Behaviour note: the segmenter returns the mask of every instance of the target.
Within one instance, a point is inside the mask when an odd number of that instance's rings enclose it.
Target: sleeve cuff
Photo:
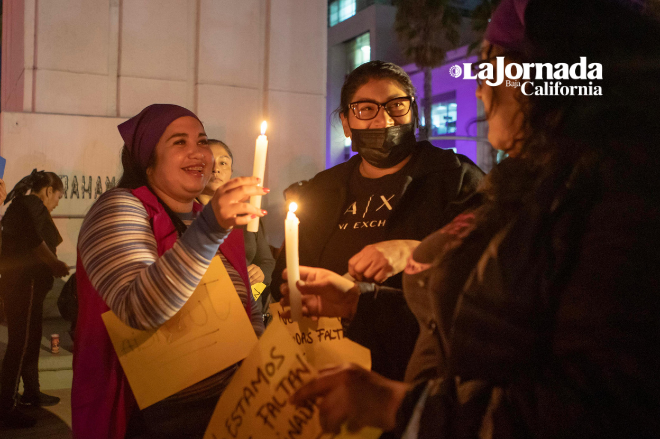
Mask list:
[[[218,248],[231,231],[231,229],[227,230],[221,227],[217,221],[211,205],[207,204],[203,209],[201,213],[181,237],[181,242],[188,247],[196,252],[200,255],[208,260],[212,259],[217,252]]]
[[[396,417],[396,427],[393,431],[396,435],[396,437],[401,437],[406,431],[409,423],[415,411],[419,401],[423,394],[428,391],[429,381],[425,381],[420,383],[408,391],[397,412]]]

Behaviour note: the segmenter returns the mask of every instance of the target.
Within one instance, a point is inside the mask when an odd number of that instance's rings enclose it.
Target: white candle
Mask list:
[[[260,186],[263,186],[263,183],[265,171],[266,159],[268,144],[268,140],[265,134],[267,127],[267,122],[263,121],[261,125],[261,134],[256,140],[254,164],[253,167],[253,176],[260,178],[261,180]],[[250,232],[257,232],[259,225],[259,217],[253,219],[248,223],[247,230]],[[262,195],[250,197],[250,204],[259,209],[261,208],[261,201]]]
[[[302,317],[302,305],[301,294],[295,283],[300,279],[299,263],[298,236],[298,229],[299,221],[294,212],[297,208],[297,204],[293,201],[289,206],[289,210],[285,222],[285,240],[286,262],[288,278],[289,294],[291,309],[291,316],[294,321],[300,321]]]

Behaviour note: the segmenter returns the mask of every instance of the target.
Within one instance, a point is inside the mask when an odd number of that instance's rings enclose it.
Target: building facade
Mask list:
[[[62,175],[67,191],[54,215],[65,240],[60,252],[66,262],[74,264],[76,239],[83,216],[97,197],[119,180],[122,141],[115,127],[151,103],[175,103],[193,110],[204,123],[208,136],[224,140],[234,152],[234,175],[251,175],[255,140],[262,120],[268,120],[269,147],[265,182],[273,192],[262,202],[269,215],[264,219],[272,244],[279,246],[283,239],[284,200],[281,193],[290,183],[310,177],[324,168],[327,18],[326,0],[3,0],[3,16],[0,154],[7,159],[5,180],[9,188],[34,168],[50,170]]]

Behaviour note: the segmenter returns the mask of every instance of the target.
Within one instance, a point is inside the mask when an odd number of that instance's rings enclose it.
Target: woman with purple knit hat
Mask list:
[[[399,383],[352,365],[327,369],[291,397],[295,404],[307,399],[317,400],[322,426],[329,431],[375,426],[402,438],[550,438],[657,437],[660,430],[660,300],[660,253],[656,247],[660,241],[660,156],[657,145],[660,134],[660,87],[660,22],[639,2],[623,0],[502,0],[488,25],[482,52],[482,63],[490,63],[495,74],[503,75],[502,66],[533,64],[526,88],[480,81],[476,96],[484,102],[492,145],[509,155],[487,176],[481,189],[487,202],[425,239],[415,250],[405,270],[403,292],[421,327],[418,345],[408,366],[416,370],[414,382]],[[303,315],[324,316],[330,310],[348,308],[356,299],[356,288],[346,291],[333,273],[316,268],[300,267]],[[600,78],[548,76],[547,71],[577,64],[584,58],[603,70]],[[602,87],[602,94],[546,94],[546,86],[561,80],[566,87]],[[288,287],[281,288],[287,302]]]
[[[260,335],[264,329],[259,309],[251,298],[241,231],[231,229],[267,213],[244,202],[248,196],[268,194],[268,190],[259,186],[256,177],[235,178],[223,185],[204,208],[193,201],[203,190],[211,175],[213,158],[202,123],[191,111],[175,105],[153,104],[117,127],[125,143],[122,152],[123,174],[116,188],[102,195],[87,214],[79,234],[77,272],[79,310],[73,366],[72,407],[73,432],[74,438],[201,438],[220,395],[235,372],[237,364],[140,411],[101,319],[101,314],[111,309],[125,324],[137,329],[147,330],[157,328],[177,313],[194,291],[215,255],[219,255],[249,316],[256,334]]]

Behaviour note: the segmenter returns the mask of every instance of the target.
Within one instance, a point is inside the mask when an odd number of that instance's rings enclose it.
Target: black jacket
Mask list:
[[[657,437],[660,426],[660,356],[657,347],[660,343],[660,276],[657,269],[660,265],[660,210],[657,197],[603,172],[603,176],[578,179],[573,172],[569,180],[554,177],[536,191],[534,198],[521,209],[516,219],[484,243],[484,249],[468,266],[476,266],[452,307],[446,299],[448,274],[439,251],[424,283],[405,278],[406,296],[417,313],[430,349],[434,340],[437,370],[411,391],[399,410],[398,433],[402,433],[425,389],[430,390],[423,404],[418,438],[526,438]],[[465,242],[451,260],[471,249]],[[417,248],[421,249],[438,236],[432,236]],[[410,292],[417,286],[424,291]]]
[[[419,142],[413,155],[404,187],[385,227],[386,240],[402,239],[421,240],[447,223],[470,204],[468,200],[475,191],[484,173],[465,156],[437,148],[427,142]],[[418,325],[401,294],[384,295],[376,300],[372,294],[362,294],[357,313],[348,330],[346,336],[372,350],[373,369],[389,378],[402,380],[419,331]],[[345,162],[318,174],[299,190],[300,207],[297,214],[300,221],[299,256],[301,265],[319,266],[320,255],[338,223],[346,201],[349,179],[362,158],[358,155]],[[281,274],[286,265],[286,257],[284,249],[278,258],[273,274],[271,289],[274,299],[280,299]],[[397,275],[385,283],[391,286],[401,288],[401,275]]]

